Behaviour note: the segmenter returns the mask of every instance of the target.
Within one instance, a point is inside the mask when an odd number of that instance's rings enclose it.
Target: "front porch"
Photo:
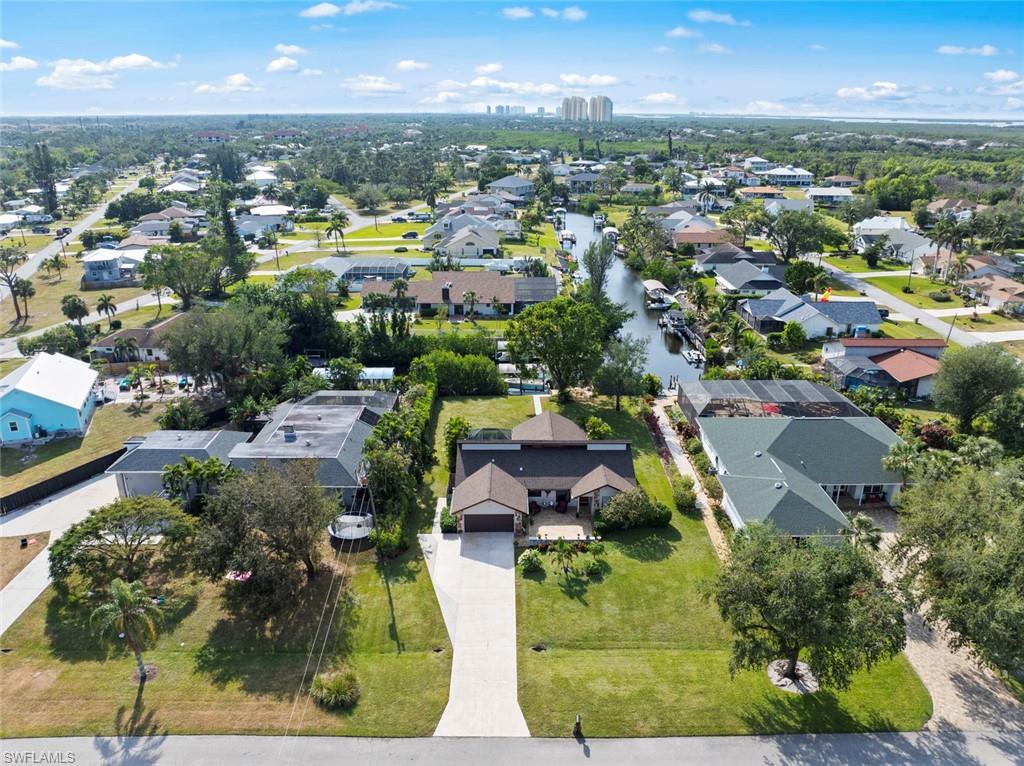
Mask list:
[[[594,535],[591,514],[587,511],[578,512],[574,510],[560,512],[554,509],[541,509],[530,514],[527,525],[522,534],[516,534],[520,545],[536,545],[543,541],[553,541],[561,538],[572,541],[592,539]]]

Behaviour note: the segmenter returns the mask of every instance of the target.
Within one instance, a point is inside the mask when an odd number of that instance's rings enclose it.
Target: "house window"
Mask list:
[[[884,490],[882,485],[865,485],[863,490],[865,495],[878,495],[882,494]]]
[[[151,356],[153,355],[153,351],[150,347],[150,349],[146,349],[146,352],[147,356]]]
[[[13,421],[9,421],[9,431],[13,433],[18,432],[19,428],[17,422]]]

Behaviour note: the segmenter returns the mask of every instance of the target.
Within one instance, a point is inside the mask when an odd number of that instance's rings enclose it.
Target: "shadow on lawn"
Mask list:
[[[627,557],[641,561],[658,561],[666,559],[674,552],[676,545],[681,539],[681,533],[674,527],[667,527],[655,530],[633,530],[608,536],[608,541],[614,543]]]
[[[761,734],[816,732],[854,732],[893,731],[897,726],[889,719],[874,712],[855,717],[844,708],[835,694],[825,689],[812,694],[804,695],[773,691],[766,693],[739,714],[751,732]]]
[[[94,738],[94,748],[104,763],[155,764],[161,760],[161,749],[168,732],[166,728],[161,729],[154,710],[146,708],[143,698],[145,683],[139,683],[134,705],[130,713],[126,706],[119,707],[115,715],[114,722],[115,736],[111,738],[98,736]]]
[[[282,697],[294,694],[296,678],[300,675],[310,653],[317,657],[323,652],[324,662],[350,653],[352,632],[358,620],[358,605],[341,574],[333,579],[328,571],[324,571],[314,580],[301,586],[279,611],[267,617],[255,614],[246,607],[245,600],[253,596],[242,590],[223,596],[229,616],[218,621],[208,635],[206,642],[195,656],[195,671],[220,687],[237,681],[246,692],[266,694]]]

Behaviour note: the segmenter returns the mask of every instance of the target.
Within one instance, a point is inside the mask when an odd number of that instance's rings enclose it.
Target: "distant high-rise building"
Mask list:
[[[562,119],[568,121],[584,121],[588,120],[588,105],[586,99],[578,96],[565,97],[562,102]]]
[[[537,108],[536,113],[539,115],[544,115],[546,112],[545,107],[541,106]]]
[[[495,107],[495,114],[500,115],[504,115],[506,107],[503,105],[498,105],[496,106]]]
[[[593,122],[611,122],[613,114],[613,105],[611,99],[607,97],[598,95],[590,98],[589,105],[589,119]]]
[[[526,107],[520,105],[510,106],[511,114],[526,114]]]
[[[556,113],[555,111],[556,117],[557,117],[561,118],[563,114],[563,107],[560,105],[556,107]]]
[[[492,112],[492,107],[489,105],[487,105],[486,108],[486,112],[489,116]]]

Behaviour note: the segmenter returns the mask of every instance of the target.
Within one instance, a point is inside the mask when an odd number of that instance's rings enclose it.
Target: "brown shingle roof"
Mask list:
[[[909,349],[902,349],[885,353],[871,357],[872,361],[896,380],[901,383],[915,380],[937,374],[941,363],[936,359]]]
[[[489,463],[467,477],[455,487],[452,497],[451,513],[456,514],[488,500],[501,504],[518,513],[529,513],[528,492],[525,486],[493,463]]]
[[[135,338],[139,348],[160,348],[160,339],[174,323],[184,317],[186,313],[179,313],[171,316],[158,324],[148,328],[128,328],[117,331],[96,341],[92,346],[97,347],[112,347],[118,338]]]
[[[690,243],[694,244],[709,243],[723,243],[731,241],[729,233],[725,230],[721,229],[712,229],[700,231],[681,231],[673,232],[671,236],[673,243],[677,245]]]
[[[587,437],[583,429],[564,416],[550,412],[545,412],[531,418],[516,426],[512,430],[512,439],[526,441],[585,441]]]
[[[627,492],[633,489],[635,485],[628,480],[620,476],[605,465],[597,467],[578,481],[571,489],[569,498],[574,499],[606,487],[610,487],[621,492]]]

